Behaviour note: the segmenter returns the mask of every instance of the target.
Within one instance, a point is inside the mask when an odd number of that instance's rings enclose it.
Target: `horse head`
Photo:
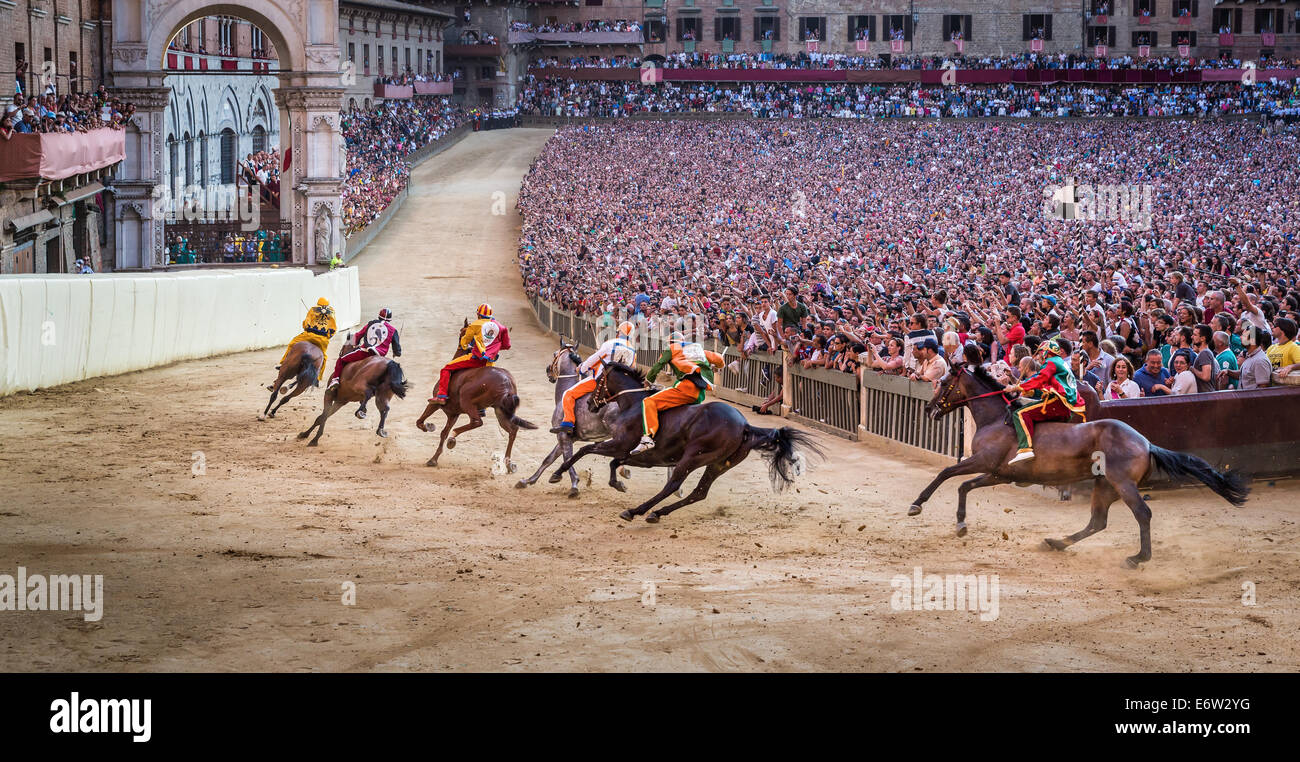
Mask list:
[[[625,392],[647,389],[649,385],[643,373],[635,368],[620,363],[612,362],[607,364],[597,380],[596,387],[590,396],[588,406],[593,413],[598,412],[607,404]]]
[[[942,378],[932,398],[924,408],[925,414],[933,420],[937,420],[963,406],[973,399],[984,396],[990,396],[1003,388],[982,366],[971,366],[964,362],[954,364],[949,373]]]
[[[580,357],[575,350],[577,345],[568,343],[561,337],[561,347],[555,351],[546,371],[547,378],[553,384],[557,382],[558,378],[562,375],[576,374],[577,368],[582,362]],[[568,360],[568,367],[563,367],[566,359]]]

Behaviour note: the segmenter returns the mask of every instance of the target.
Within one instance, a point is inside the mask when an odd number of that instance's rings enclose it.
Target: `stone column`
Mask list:
[[[281,174],[281,210],[292,223],[292,262],[300,264],[327,264],[335,252],[344,252],[341,198],[342,178],[338,144],[341,139],[340,111],[345,87],[287,86],[283,82],[275,92],[276,103],[287,116],[287,123],[282,119],[280,127],[282,153],[291,156],[289,170]]]
[[[111,184],[114,189],[111,204],[115,230],[116,269],[148,269],[165,264],[163,252],[164,222],[162,208],[154,206],[154,193],[162,191],[164,162],[163,151],[165,139],[164,111],[170,96],[169,87],[110,88],[111,95],[135,106],[136,110],[127,129],[126,160],[122,162]]]

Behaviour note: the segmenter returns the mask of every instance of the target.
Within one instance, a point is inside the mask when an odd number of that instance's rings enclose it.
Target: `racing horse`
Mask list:
[[[317,345],[309,341],[298,341],[290,347],[286,358],[280,367],[279,375],[271,388],[271,394],[266,408],[258,419],[273,418],[281,407],[290,400],[312,387],[317,386],[320,370],[325,360],[324,355]],[[291,377],[295,379],[292,387],[286,389],[285,385]],[[272,410],[272,406],[276,401],[277,395],[283,395],[281,401]]]
[[[366,418],[366,405],[373,396],[381,416],[376,432],[381,437],[387,437],[385,424],[389,409],[389,403],[392,397],[404,398],[411,385],[406,380],[400,365],[395,361],[383,356],[374,355],[347,364],[340,377],[340,384],[325,391],[324,409],[308,429],[298,434],[299,439],[306,439],[314,429],[318,428],[316,435],[307,445],[316,446],[323,433],[325,423],[332,415],[349,402],[361,402],[355,416],[359,419]],[[340,350],[340,356],[352,351],[355,347],[349,342]]]
[[[942,470],[909,507],[908,516],[916,516],[940,484],[956,475],[983,474],[962,483],[958,490],[957,537],[966,535],[966,496],[973,489],[1006,483],[1049,485],[1064,485],[1091,480],[1093,484],[1090,522],[1083,530],[1062,539],[1044,539],[1046,546],[1058,551],[1106,528],[1109,508],[1118,499],[1125,500],[1140,527],[1140,551],[1125,560],[1126,567],[1135,568],[1151,559],[1150,522],[1152,514],[1139,489],[1139,484],[1158,469],[1175,481],[1198,480],[1236,507],[1244,504],[1250,491],[1239,473],[1221,473],[1199,457],[1155,446],[1128,424],[1114,419],[1097,419],[1084,423],[1038,423],[1034,432],[1034,458],[1010,466],[1007,461],[1017,449],[1016,432],[1004,421],[1010,404],[1003,387],[982,366],[959,362],[942,380],[924,410],[933,421],[967,405],[977,426],[970,448],[972,455]]]
[[[482,417],[488,408],[493,408],[500,427],[509,435],[504,458],[507,471],[514,474],[518,467],[510,461],[514,441],[519,429],[537,429],[536,425],[518,417],[516,413],[520,402],[513,376],[503,368],[490,366],[457,370],[452,373],[448,388],[448,400],[441,405],[428,404],[415,425],[422,431],[432,432],[436,430],[435,425],[425,423],[438,407],[442,408],[447,418],[437,449],[426,465],[436,467],[445,444],[447,449],[454,449],[458,435],[483,425]],[[452,427],[461,414],[469,416],[469,423],[453,431]],[[466,319],[457,339],[457,352],[461,340],[470,322]]]
[[[765,453],[773,489],[780,491],[790,484],[804,466],[803,450],[823,457],[823,452],[814,438],[790,427],[771,429],[752,426],[729,404],[718,402],[678,407],[662,412],[655,447],[636,455],[628,455],[638,443],[643,430],[641,402],[653,392],[641,371],[620,363],[608,363],[587,403],[594,413],[616,399],[620,409],[608,440],[583,446],[549,477],[551,484],[560,481],[563,473],[588,454],[610,456],[610,485],[623,492],[626,488],[617,479],[618,468],[623,465],[638,467],[672,466],[668,483],[652,498],[633,509],[623,511],[618,517],[627,521],[644,514],[647,522],[654,523],[676,509],[705,499],[713,482],[756,450]],[[682,499],[658,509],[650,510],[680,487],[690,473],[703,466],[704,472],[695,489]]]

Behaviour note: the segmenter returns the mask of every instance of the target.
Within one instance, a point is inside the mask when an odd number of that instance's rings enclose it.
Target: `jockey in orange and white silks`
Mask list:
[[[339,357],[336,361],[327,389],[338,384],[345,366],[349,363],[371,356],[387,357],[390,347],[395,357],[401,357],[401,350],[398,332],[391,324],[392,312],[386,308],[380,310],[377,318],[372,320],[355,334],[355,348],[350,352]]]
[[[559,425],[551,429],[552,433],[574,433],[576,418],[575,404],[579,398],[594,391],[596,387],[597,380],[607,364],[614,362],[634,366],[636,359],[636,352],[633,344],[635,331],[633,324],[626,321],[619,325],[616,337],[608,340],[580,365],[578,369],[580,375],[592,374],[589,378],[584,379],[566,391],[562,399],[563,419]]]
[[[451,374],[455,370],[474,367],[491,367],[499,357],[500,352],[511,348],[508,329],[494,319],[491,306],[485,303],[480,305],[476,312],[476,320],[470,323],[463,333],[454,359],[441,369],[435,395],[427,400],[431,403],[438,404],[446,403]]]

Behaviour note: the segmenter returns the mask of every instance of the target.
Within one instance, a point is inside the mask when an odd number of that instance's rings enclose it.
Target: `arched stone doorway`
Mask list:
[[[127,132],[127,157],[112,184],[118,269],[149,269],[165,265],[163,205],[154,203],[166,181],[162,156],[167,136],[164,113],[171,90],[163,85],[165,57],[168,41],[191,21],[214,15],[236,16],[252,22],[268,36],[280,55],[279,87],[273,92],[279,112],[280,151],[289,165],[282,173],[281,217],[292,224],[292,262],[299,264],[327,263],[342,246],[340,134],[339,114],[342,95],[337,38],[339,0],[268,0],[209,3],[204,0],[113,0],[111,79],[115,95],[136,105],[136,113]]]

